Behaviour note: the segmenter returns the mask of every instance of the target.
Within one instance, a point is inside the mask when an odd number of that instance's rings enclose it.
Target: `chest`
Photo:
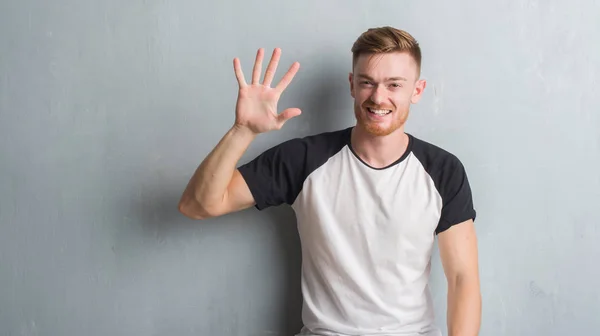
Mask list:
[[[301,224],[314,235],[318,234],[322,235],[333,234],[339,236],[371,238],[377,241],[394,240],[401,237],[413,242],[429,242],[432,238],[441,214],[442,200],[433,182],[416,157],[409,155],[401,162],[384,169],[374,169],[361,162],[348,150],[332,158],[308,177],[294,206]]]

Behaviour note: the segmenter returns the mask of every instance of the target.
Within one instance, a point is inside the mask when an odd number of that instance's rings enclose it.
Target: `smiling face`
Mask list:
[[[403,128],[409,113],[410,105],[418,102],[425,87],[425,80],[419,80],[419,67],[413,58],[406,52],[391,52],[378,54],[361,54],[356,60],[353,71],[349,77],[350,82],[351,94],[354,99],[354,109],[357,125],[369,134],[377,136],[385,136],[397,131],[403,132]]]

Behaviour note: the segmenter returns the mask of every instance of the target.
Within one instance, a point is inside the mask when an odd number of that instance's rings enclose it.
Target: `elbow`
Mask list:
[[[479,287],[479,280],[477,274],[456,274],[456,275],[448,277],[447,281],[450,288],[463,287]]]
[[[198,220],[202,220],[214,217],[215,216],[211,212],[206,210],[197,200],[181,199],[178,205],[178,211],[185,216],[191,219]]]
[[[448,293],[452,296],[457,295],[461,295],[467,293],[471,297],[475,298],[476,297],[481,300],[480,286],[479,281],[477,274],[460,274],[448,277],[447,281],[448,287]]]

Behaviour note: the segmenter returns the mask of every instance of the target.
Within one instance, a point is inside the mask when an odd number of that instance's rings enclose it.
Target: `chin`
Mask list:
[[[372,135],[375,136],[386,136],[391,134],[398,130],[403,125],[395,125],[383,126],[373,123],[368,122],[366,123],[362,123],[362,127],[367,133]]]
[[[392,117],[392,120],[385,122],[381,122],[375,121],[370,119],[368,115],[364,114],[356,115],[357,125],[364,130],[367,134],[380,137],[389,135],[395,132],[403,127],[405,123],[406,118],[396,119],[398,117],[394,114],[398,113],[398,111],[393,111],[389,117]],[[361,112],[364,113],[369,113],[367,112]]]

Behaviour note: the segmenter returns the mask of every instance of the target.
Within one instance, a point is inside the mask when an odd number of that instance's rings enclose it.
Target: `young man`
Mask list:
[[[275,49],[261,85],[260,78],[264,53],[261,48],[257,54],[250,84],[246,83],[238,58],[233,61],[239,87],[235,123],[195,172],[182,196],[179,207],[183,214],[196,219],[210,218],[255,206],[259,210],[286,203],[296,211],[302,248],[303,335],[442,335],[434,325],[433,307],[428,285],[433,244],[437,235],[442,263],[448,284],[448,329],[451,336],[478,335],[481,307],[476,236],[473,223],[475,215],[469,183],[463,165],[454,155],[404,132],[410,105],[419,102],[426,84],[420,77],[421,53],[418,43],[406,32],[389,27],[366,30],[353,45],[353,69],[349,76],[350,92],[354,100],[355,127],[289,140],[266,151],[250,162],[236,168],[237,163],[251,142],[258,134],[281,128],[287,120],[300,114],[300,109],[293,108],[277,113],[277,101],[300,67],[295,62],[275,87],[270,86],[280,57],[280,49]]]

